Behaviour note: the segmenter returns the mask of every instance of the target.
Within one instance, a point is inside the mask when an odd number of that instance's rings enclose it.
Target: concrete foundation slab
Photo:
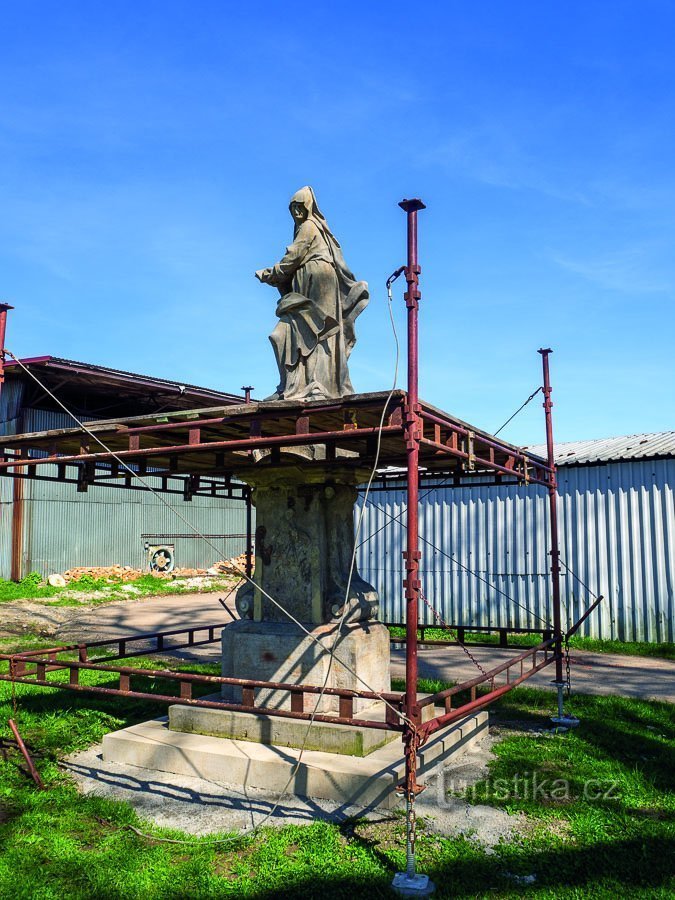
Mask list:
[[[137,766],[176,774],[208,778],[213,781],[280,792],[284,789],[300,754],[300,750],[246,741],[169,731],[167,716],[106,735],[103,741],[104,761]],[[403,777],[404,763],[401,742],[395,741],[386,744],[363,758],[312,750],[305,751],[288,787],[288,793],[298,796],[325,799],[365,809],[379,807],[390,808],[397,804],[395,788]],[[438,766],[461,754],[488,733],[488,713],[480,712],[433,735],[419,752],[419,773],[422,778]]]

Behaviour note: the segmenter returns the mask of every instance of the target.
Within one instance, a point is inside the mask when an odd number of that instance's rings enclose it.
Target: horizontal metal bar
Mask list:
[[[546,460],[528,453],[522,449],[510,444],[499,442],[495,437],[483,432],[463,426],[449,419],[443,418],[437,414],[426,411],[422,408],[421,414],[423,419],[439,425],[464,437],[469,437],[471,432],[475,441],[511,456],[528,461],[532,466],[547,471],[551,471]]]
[[[52,670],[56,668],[65,669],[78,669],[155,678],[162,678],[174,681],[210,685],[227,685],[288,691],[301,689],[304,693],[317,694],[325,694],[342,697],[350,697],[377,700],[382,699],[396,703],[400,701],[402,695],[397,693],[380,693],[334,688],[303,684],[247,679],[188,673],[178,673],[170,670],[142,669],[126,666],[109,666],[80,661],[58,660],[48,655],[54,651],[47,651],[47,658],[34,656],[28,657],[20,654],[8,655],[0,654],[0,660],[12,660],[46,666]]]
[[[318,714],[307,713],[273,708],[259,707],[215,701],[186,699],[182,697],[130,690],[127,691],[116,689],[23,677],[12,678],[8,675],[0,675],[1,680],[74,691],[130,699],[150,700],[165,703],[253,713],[257,715],[294,719],[309,720],[383,730],[403,731],[403,725],[399,723],[392,723]],[[148,670],[133,670],[138,675],[148,674]],[[294,685],[296,691],[299,685]],[[309,690],[303,686],[304,691]]]
[[[278,410],[265,410],[255,406],[252,410],[241,413],[235,416],[227,414],[221,417],[190,420],[179,422],[162,423],[144,426],[118,426],[117,432],[127,434],[140,434],[169,431],[189,427],[205,427],[217,425],[236,424],[240,422],[247,427],[251,419],[262,421],[285,419],[293,420],[302,417],[320,415],[330,412],[341,411],[353,407],[362,410],[370,408],[375,412],[380,412],[382,405],[380,401],[372,402],[358,401],[354,403],[333,403],[305,408],[301,408]],[[389,402],[390,413],[402,405],[402,398],[394,397]]]
[[[420,706],[431,705],[438,701],[457,694],[471,688],[479,686],[487,681],[494,679],[497,675],[530,657],[534,656],[538,653],[547,651],[552,645],[559,643],[555,637],[519,654],[511,659],[489,670],[484,674],[429,696],[419,701]]]
[[[379,434],[401,434],[404,428],[399,425],[386,425],[381,429],[377,426],[340,431],[320,432],[299,435],[295,434],[265,437],[259,437],[193,444],[104,452],[77,454],[55,457],[31,458],[14,459],[0,463],[0,468],[22,468],[29,466],[60,463],[106,460],[115,458],[131,460],[156,456],[174,455],[180,453],[197,453],[206,451],[223,450],[264,449],[276,446],[310,445],[320,443],[340,443],[375,436]]]
[[[473,454],[473,458],[475,465],[485,469],[498,471],[509,475],[522,481],[548,486],[549,482],[538,478],[533,475],[528,475],[516,469],[510,469],[495,462],[481,458]],[[470,454],[457,448],[456,449],[427,438],[420,438],[420,445],[427,446],[451,456],[463,459],[469,459]],[[525,457],[517,457],[515,458],[524,461]],[[538,466],[535,468],[542,468]]]
[[[222,629],[228,626],[230,622],[205,625],[132,635],[125,635],[118,637],[88,642],[82,642],[75,644],[61,645],[51,648],[46,648],[24,651],[19,651],[9,655],[0,655],[0,659],[23,659],[42,656],[51,654],[106,646],[114,644],[129,643],[145,640],[153,640],[158,637],[165,638],[181,634],[185,634]],[[213,643],[220,639],[214,636],[213,640],[206,641],[203,643]]]
[[[507,683],[468,703],[461,706],[456,709],[427,721],[418,729],[423,742],[436,731],[489,705],[514,688],[556,660],[557,656],[553,655],[541,663],[529,669],[515,680]]]
[[[494,625],[440,624],[431,624],[419,623],[418,630],[423,630],[431,629],[455,631],[462,629],[467,633],[480,632],[485,632],[489,633],[503,631],[514,634],[544,634],[553,631],[549,628],[537,628]],[[397,622],[384,622],[385,627],[389,628],[394,627],[405,628],[405,624]],[[397,638],[397,640],[402,640],[402,638]]]

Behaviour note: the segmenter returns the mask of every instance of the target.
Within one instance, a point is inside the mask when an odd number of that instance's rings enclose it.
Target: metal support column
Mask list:
[[[407,545],[404,557],[406,576],[404,583],[406,606],[406,676],[405,709],[407,719],[404,737],[406,769],[404,789],[406,800],[406,871],[395,876],[392,887],[403,896],[427,896],[435,889],[427,876],[415,874],[415,797],[418,791],[416,780],[417,752],[419,745],[418,728],[422,721],[417,699],[418,661],[417,637],[420,589],[419,565],[420,557],[418,529],[419,479],[419,450],[422,433],[418,387],[419,375],[418,342],[418,313],[420,300],[417,231],[417,213],[426,206],[420,199],[402,200],[398,205],[407,213],[407,263],[405,269],[407,288],[404,297],[408,311],[407,328],[407,393],[404,423],[407,459]]]
[[[555,724],[566,725],[578,724],[577,720],[565,716],[563,705],[565,682],[563,676],[563,638],[561,618],[560,566],[559,535],[558,531],[557,482],[552,420],[552,407],[549,363],[550,347],[537,351],[542,355],[544,407],[545,415],[547,455],[548,465],[550,469],[548,480],[550,537],[551,576],[553,615],[553,635],[556,640],[556,664],[555,684],[558,693],[557,714],[553,719]]]
[[[250,580],[253,570],[253,557],[252,534],[252,492],[250,487],[245,491],[246,513],[246,545],[245,574]]]
[[[0,391],[1,393],[4,382],[5,368],[5,340],[6,330],[7,312],[15,307],[5,303],[0,303]]]

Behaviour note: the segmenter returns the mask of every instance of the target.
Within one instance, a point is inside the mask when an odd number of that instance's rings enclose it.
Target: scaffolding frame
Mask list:
[[[381,467],[405,467],[405,489],[407,498],[405,566],[406,652],[405,691],[385,694],[324,688],[323,693],[339,696],[339,716],[314,715],[313,720],[401,731],[405,747],[406,773],[403,789],[409,800],[417,794],[417,751],[432,733],[489,705],[550,664],[555,664],[556,684],[562,685],[563,669],[556,469],[554,461],[549,349],[541,349],[547,454],[545,459],[479,429],[419,399],[419,325],[420,300],[417,215],[425,206],[419,198],[400,202],[407,219],[407,263],[402,269],[407,285],[404,297],[407,309],[407,389],[351,396],[335,400],[257,402],[250,399],[243,405],[164,415],[161,423],[153,415],[87,424],[87,429],[105,442],[107,450],[93,451],[90,436],[72,428],[1,438],[0,476],[70,482],[83,492],[93,485],[149,488],[133,484],[133,474],[120,466],[120,460],[159,492],[181,494],[187,502],[195,495],[238,497],[247,503],[247,578],[252,575],[251,491],[233,478],[259,466],[263,454],[269,466],[293,465],[282,457],[284,448],[311,447],[317,465],[361,468],[374,462],[379,440]],[[542,642],[476,678],[419,700],[417,692],[418,662],[419,622],[420,579],[419,496],[421,469],[425,478],[440,473],[456,478],[544,486],[549,493],[549,541],[552,625],[547,629],[509,629],[495,625],[501,632],[526,631],[542,634]],[[177,673],[92,662],[89,653],[106,645],[118,645],[107,661],[129,657],[129,644],[142,639],[149,645],[132,653],[142,655],[217,641],[224,624],[210,627],[207,638],[196,641],[196,628],[2,655],[10,669],[0,679],[94,694],[120,696],[299,719],[312,718],[305,710],[305,696],[321,692],[317,686]],[[193,697],[194,686],[220,686],[233,683],[242,688],[242,705]],[[384,723],[354,718],[354,699],[386,699],[387,711]],[[291,710],[268,709],[255,704],[258,689],[289,690]],[[149,693],[131,683],[149,675],[165,679],[177,689],[176,694]],[[81,684],[81,671],[105,672],[118,677],[118,688]],[[0,304],[0,390],[4,375],[4,341],[8,304]],[[422,722],[422,708],[442,704],[444,712]],[[167,640],[177,635],[188,636],[183,643]],[[466,691],[469,699],[452,705]],[[457,630],[472,630],[470,625],[458,625]]]

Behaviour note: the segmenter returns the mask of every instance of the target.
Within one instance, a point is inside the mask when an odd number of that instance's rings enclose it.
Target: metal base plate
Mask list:
[[[434,892],[435,888],[434,884],[427,875],[417,874],[411,878],[405,872],[400,872],[395,875],[391,886],[394,892],[403,897],[428,897]]]
[[[561,716],[555,716],[551,717],[551,720],[555,725],[568,728],[575,728],[580,724],[580,720],[576,717],[567,715]]]

